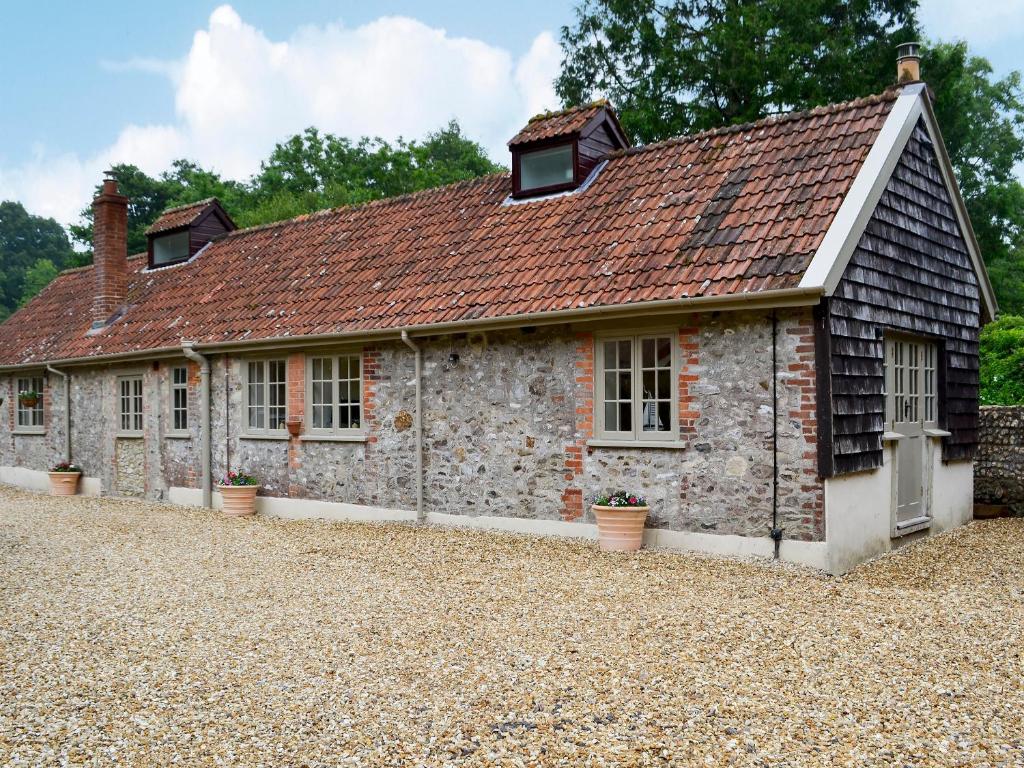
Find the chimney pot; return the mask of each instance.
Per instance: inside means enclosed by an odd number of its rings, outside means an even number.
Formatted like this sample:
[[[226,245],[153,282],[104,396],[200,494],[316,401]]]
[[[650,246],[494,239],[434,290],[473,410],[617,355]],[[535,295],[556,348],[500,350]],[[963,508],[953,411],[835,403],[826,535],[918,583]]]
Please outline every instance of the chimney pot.
[[[920,58],[921,42],[915,42],[900,43],[897,47],[897,82],[900,83],[920,81]]]
[[[127,214],[128,198],[120,193],[115,179],[108,178],[103,181],[100,194],[93,200],[93,226],[94,276],[95,280],[92,317],[94,329],[107,325],[111,318],[125,304],[127,289]]]

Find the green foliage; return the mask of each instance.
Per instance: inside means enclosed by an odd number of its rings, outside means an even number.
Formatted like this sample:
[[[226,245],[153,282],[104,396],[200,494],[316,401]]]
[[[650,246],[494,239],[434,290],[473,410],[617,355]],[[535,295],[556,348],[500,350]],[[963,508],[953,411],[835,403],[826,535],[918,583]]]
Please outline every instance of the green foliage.
[[[44,258],[37,261],[25,271],[21,299],[18,306],[23,306],[44,288],[58,275],[59,271],[52,261]]]
[[[491,162],[479,145],[465,137],[457,123],[453,120],[445,128],[430,134],[421,142],[399,140],[393,145],[381,139],[364,138],[356,142],[311,128],[277,145],[251,184],[248,203],[231,212],[238,224],[247,226],[270,222],[317,210],[395,196],[501,171],[501,167]]]
[[[982,404],[999,405],[1013,405],[1024,404],[1024,316],[1006,315],[982,329],[980,343],[980,376],[981,388],[980,399]]]
[[[46,283],[38,283],[45,274],[76,265],[76,257],[64,230],[55,220],[29,214],[19,202],[0,202],[0,320],[5,318]]]
[[[935,110],[982,253],[988,267],[1002,312],[1024,315],[1024,187],[1014,173],[1014,165],[1024,161],[1024,99],[1020,73],[1014,72],[999,80],[993,79],[991,65],[983,58],[970,55],[965,42],[933,44],[926,48],[922,66],[929,83],[936,93]]]
[[[582,0],[573,26],[562,28],[563,68],[555,87],[566,106],[590,101],[597,94],[608,96],[619,110],[624,128],[635,140],[646,142],[723,125],[747,122],[775,112],[787,111],[879,92],[894,79],[894,45],[914,38],[916,0],[762,0],[754,3],[725,0]]]

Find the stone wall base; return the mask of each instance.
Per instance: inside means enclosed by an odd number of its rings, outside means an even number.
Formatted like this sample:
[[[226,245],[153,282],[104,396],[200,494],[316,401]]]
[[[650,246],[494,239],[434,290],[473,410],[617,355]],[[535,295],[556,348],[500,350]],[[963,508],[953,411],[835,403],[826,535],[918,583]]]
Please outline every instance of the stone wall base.
[[[30,469],[22,467],[0,466],[0,484],[10,485],[34,491],[49,492],[50,487],[48,473],[43,471]],[[78,489],[80,495],[89,496],[101,496],[101,482],[100,478],[81,476]]]

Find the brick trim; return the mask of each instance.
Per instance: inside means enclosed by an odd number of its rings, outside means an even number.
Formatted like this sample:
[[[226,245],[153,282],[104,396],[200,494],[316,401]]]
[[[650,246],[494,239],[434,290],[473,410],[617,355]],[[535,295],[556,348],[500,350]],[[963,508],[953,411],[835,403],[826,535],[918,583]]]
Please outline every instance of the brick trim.
[[[585,512],[585,503],[583,489],[577,485],[577,481],[582,479],[584,456],[587,441],[593,436],[594,422],[594,403],[595,391],[594,382],[595,350],[593,333],[582,332],[575,335],[575,368],[574,385],[575,425],[574,440],[565,446],[564,477],[567,485],[562,494],[563,506],[561,512],[562,520],[571,521],[581,518]]]

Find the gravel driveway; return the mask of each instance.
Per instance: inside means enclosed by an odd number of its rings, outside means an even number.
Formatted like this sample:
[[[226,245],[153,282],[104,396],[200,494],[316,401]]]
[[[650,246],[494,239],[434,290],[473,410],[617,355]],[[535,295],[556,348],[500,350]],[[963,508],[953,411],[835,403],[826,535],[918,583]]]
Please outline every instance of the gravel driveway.
[[[1024,765],[1024,520],[980,522],[874,562],[839,580],[794,568],[692,556],[649,553],[633,556],[599,554],[591,544],[402,526],[231,520],[204,511],[105,499],[55,499],[0,487],[0,765],[80,764],[325,766],[330,765]]]

